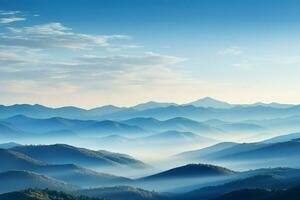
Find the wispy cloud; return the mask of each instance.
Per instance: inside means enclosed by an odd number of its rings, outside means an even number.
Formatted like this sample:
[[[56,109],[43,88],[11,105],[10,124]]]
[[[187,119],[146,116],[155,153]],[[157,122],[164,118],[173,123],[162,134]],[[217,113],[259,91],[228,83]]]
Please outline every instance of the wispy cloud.
[[[165,55],[164,55],[152,52],[145,52],[144,54],[140,55],[123,55],[107,56],[103,57],[103,56],[88,55],[80,57],[77,59],[83,62],[83,64],[95,65],[100,66],[116,66],[125,68],[125,69],[129,67],[133,68],[134,67],[145,67],[149,66],[153,67],[158,66],[166,66],[179,63],[184,61],[187,59],[173,56]]]
[[[5,10],[0,10],[0,15],[15,15],[23,13],[20,11],[15,11],[9,10],[11,11]]]
[[[232,66],[237,69],[244,70],[249,70],[253,69],[254,65],[248,62],[249,61],[243,61],[245,62],[236,63],[235,62]]]
[[[243,51],[240,47],[236,46],[231,46],[233,47],[229,47],[222,50],[217,53],[220,55],[239,55],[243,54]]]
[[[0,18],[0,24],[6,24],[18,21],[22,21],[26,20],[26,18],[20,17],[10,17],[8,18]]]
[[[25,16],[21,13],[23,12],[17,11],[8,11],[0,10],[0,24],[7,24],[19,21],[23,21],[26,20]]]
[[[6,29],[10,31],[10,34],[0,36],[0,40],[2,44],[7,45],[11,45],[28,47],[35,48],[58,48],[81,49],[89,49],[95,47],[110,47],[109,41],[114,40],[127,40],[130,36],[122,35],[97,35],[78,33],[71,30],[73,29],[66,27],[60,23],[56,22],[57,23],[52,23],[37,25],[29,27],[20,28],[10,27]]]

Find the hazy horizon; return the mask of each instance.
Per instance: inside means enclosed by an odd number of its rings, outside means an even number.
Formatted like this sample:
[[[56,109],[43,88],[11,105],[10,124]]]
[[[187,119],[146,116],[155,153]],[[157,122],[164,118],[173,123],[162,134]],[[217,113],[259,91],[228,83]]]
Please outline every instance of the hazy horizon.
[[[261,101],[247,102],[230,102],[223,99],[222,99],[211,97],[204,96],[204,97],[193,99],[189,101],[181,102],[170,102],[172,101],[167,102],[152,100],[147,100],[143,102],[137,102],[133,104],[109,104],[111,103],[105,104],[99,104],[83,107],[79,105],[73,104],[62,104],[56,105],[44,104],[36,102],[20,102],[9,104],[0,104],[1,105],[9,106],[26,104],[33,105],[42,105],[48,107],[56,108],[72,106],[85,109],[90,109],[105,106],[127,107],[133,107],[138,105],[152,102],[161,103],[168,103],[172,104],[173,103],[179,105],[184,105],[198,100],[202,100],[207,98],[219,101],[233,105],[249,105],[259,103],[269,104],[274,103],[282,104],[299,105],[300,103],[300,102],[283,102],[273,101],[265,102]]]

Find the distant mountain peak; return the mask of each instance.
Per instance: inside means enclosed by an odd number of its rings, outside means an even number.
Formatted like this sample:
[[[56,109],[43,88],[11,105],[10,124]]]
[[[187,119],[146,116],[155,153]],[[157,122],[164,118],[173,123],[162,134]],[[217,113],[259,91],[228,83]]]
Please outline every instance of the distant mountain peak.
[[[206,107],[219,108],[231,108],[234,106],[226,102],[215,99],[211,97],[205,97],[200,99],[199,99],[195,101],[191,102],[187,104],[184,105],[192,105],[198,107],[204,107],[208,108]]]
[[[152,101],[147,101],[149,102],[142,103],[137,105],[131,108],[138,110],[141,110],[139,111],[150,109],[163,107],[174,106],[178,104],[172,103],[167,103]]]

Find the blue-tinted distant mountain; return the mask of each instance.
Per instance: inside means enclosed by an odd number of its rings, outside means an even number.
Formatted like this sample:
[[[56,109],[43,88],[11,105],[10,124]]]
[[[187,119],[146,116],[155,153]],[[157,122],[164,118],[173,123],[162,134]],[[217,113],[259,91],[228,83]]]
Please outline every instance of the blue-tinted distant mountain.
[[[75,192],[75,194],[80,195],[82,195],[92,197],[98,197],[108,199],[117,200],[121,199],[132,200],[165,200],[172,199],[169,195],[156,192],[152,191],[148,191],[143,189],[126,186],[118,186],[114,187],[96,188],[93,189],[79,190]]]
[[[162,124],[163,121],[158,120],[154,118],[148,118],[140,117],[138,118],[134,118],[122,121],[120,122],[130,125],[132,125],[141,127],[145,129],[157,131],[162,129],[165,130],[163,126],[163,128],[161,128]]]
[[[3,123],[5,122],[11,126],[11,127],[15,127],[32,133],[37,133],[41,135],[50,136],[69,136],[79,134],[85,135],[90,134],[97,136],[102,136],[110,134],[130,134],[128,135],[143,134],[147,132],[137,126],[133,126],[125,124],[118,122],[107,120],[102,121],[88,120],[74,120],[57,117],[42,119],[38,119],[29,117],[22,115],[17,115],[12,117],[11,117],[4,120]]]
[[[16,105],[6,106],[0,105],[0,118],[6,118],[11,117],[17,115],[25,115],[30,117],[39,118],[45,118],[58,117],[74,119],[95,119],[100,116],[109,114],[120,111],[127,108],[121,108],[113,106],[105,106],[92,109],[88,110],[72,106],[69,106],[57,108],[46,107],[46,106],[35,104],[36,105],[24,104],[14,104]]]
[[[29,115],[27,116],[39,115],[46,114],[52,109],[41,105],[35,104],[37,105],[21,104],[14,104],[16,105],[6,106],[1,105],[0,108],[0,117],[3,118],[20,114]]]
[[[93,187],[103,185],[101,186],[116,184],[122,184],[130,182],[131,180],[123,177],[115,176],[108,174],[100,173],[71,164],[54,165],[34,159],[24,154],[10,150],[0,149],[0,155],[2,163],[0,167],[0,171],[19,170],[26,170],[31,171],[49,176],[72,184],[77,185],[84,187]],[[44,155],[45,157],[48,155]]]
[[[241,133],[239,134],[248,133],[259,133],[268,131],[268,129],[259,125],[248,123],[225,123],[227,124],[223,124],[216,127],[222,130],[233,133]]]
[[[281,159],[284,163],[284,159],[288,160],[289,159],[296,158],[294,159],[300,158],[300,142],[298,141],[288,141],[290,142],[285,142],[272,144],[268,144],[268,145],[264,144],[264,146],[250,150],[245,151],[233,152],[231,154],[223,155],[222,159],[231,160],[259,160],[276,159],[280,160]],[[285,166],[289,164],[285,162]]]
[[[21,129],[29,132],[40,133],[42,133],[52,131],[56,131],[70,128],[76,124],[76,122],[81,122],[78,120],[71,120],[57,117],[44,119],[40,119],[28,117],[24,115],[17,115],[12,117],[5,119],[6,122],[8,122]]]
[[[15,151],[20,152],[33,158],[39,160],[49,163],[58,164],[66,164],[73,163],[81,166],[88,167],[95,167],[99,168],[104,167],[118,167],[122,166],[133,167],[141,168],[146,167],[146,164],[127,155],[123,154],[114,153],[106,151],[95,151],[83,148],[79,148],[63,144],[56,144],[54,145],[41,145],[33,146],[35,145],[15,147],[11,149]]]
[[[206,120],[202,122],[202,123],[215,127],[215,126],[219,126],[224,124],[228,124],[229,122],[224,121],[217,119],[209,119],[211,120]]]
[[[141,111],[144,110],[150,109],[163,107],[167,107],[172,105],[174,106],[178,104],[172,103],[163,103],[152,101],[150,101],[145,103],[139,104],[137,105],[132,107],[133,109]]]
[[[6,106],[1,106],[0,109],[0,116],[1,118],[5,118],[20,114],[33,117],[42,118],[46,118],[58,116],[62,116],[67,118],[71,118],[75,116],[85,115],[84,114],[85,110],[80,108],[70,106],[66,107],[56,108],[52,108],[41,105],[35,104],[36,105],[24,104],[14,104],[16,105]]]
[[[22,114],[30,117],[39,118],[45,118],[58,117],[74,119],[118,120],[124,120],[139,117],[151,117],[162,120],[178,117],[183,117],[195,120],[201,120],[218,119],[227,121],[228,120],[240,120],[268,119],[282,117],[288,117],[298,115],[300,115],[300,106],[294,106],[285,108],[281,108],[266,106],[248,106],[240,105],[225,109],[221,108],[205,107],[198,107],[191,105],[173,105],[165,107],[159,107],[143,110],[138,110],[131,108],[117,108],[109,106],[108,107],[92,109],[89,110],[73,107],[52,108],[39,105],[35,105],[21,104],[23,105],[4,106],[0,106],[0,118],[7,118],[15,115]]]
[[[104,134],[105,135],[115,134],[126,135],[142,135],[146,133],[147,133],[147,131],[137,126],[129,125],[122,123],[114,121],[109,120],[106,120],[102,121],[96,122],[78,129],[78,132],[88,133],[94,135],[99,136]]]
[[[166,143],[173,144],[179,144],[190,143],[188,144],[195,143],[199,144],[204,143],[210,143],[214,142],[214,140],[206,137],[200,136],[191,132],[187,132],[171,131],[166,131],[168,132],[164,132],[153,135],[140,139],[138,140],[142,140],[145,142],[150,142],[161,144],[168,144]]]
[[[171,106],[159,108],[150,109],[134,113],[133,117],[150,117],[162,120],[166,120],[177,117],[191,118],[194,119],[200,115],[211,114],[211,109],[207,108],[201,108],[203,107],[198,108],[193,106],[187,105],[189,106]],[[127,117],[129,116],[124,116],[121,115],[117,117]]]
[[[204,132],[220,132],[220,130],[218,130],[210,126],[203,123],[191,120],[186,118],[181,117],[177,117],[175,118],[174,118],[164,121],[164,125],[168,127],[170,131],[171,129],[172,131],[171,127],[175,127],[177,129],[184,131],[190,131],[199,133]]]
[[[2,121],[0,121],[0,138],[10,138],[21,137],[26,134],[25,133],[23,130],[21,130],[13,125],[9,123]]]
[[[21,146],[22,145],[14,142],[7,142],[9,143],[4,143],[0,144],[0,149],[7,149],[12,148],[17,146]]]
[[[155,118],[161,120],[165,120],[177,117],[182,117],[198,121],[202,121],[212,119],[218,119],[226,121],[233,121],[252,120],[257,119],[255,120],[269,119],[279,117],[287,117],[296,115],[300,115],[300,106],[295,106],[288,108],[278,108],[259,106],[251,106],[247,107],[241,106],[236,106],[228,109],[224,109],[197,107],[190,105],[186,105],[182,106],[171,106],[151,109],[140,111],[125,112],[123,111],[114,113],[110,115],[102,116],[109,119],[113,119],[118,120],[134,118],[140,117]]]
[[[118,112],[124,110],[125,110],[127,109],[123,107],[119,107],[111,105],[107,105],[105,106],[99,107],[88,110],[91,114],[92,115],[96,116],[100,116],[115,113],[113,112]]]
[[[163,180],[168,179],[168,180],[177,179],[184,179],[200,177],[208,177],[223,176],[232,175],[237,173],[233,171],[226,168],[221,167],[212,165],[202,164],[189,164],[187,165],[175,168],[165,171],[149,176],[139,179],[143,181]]]
[[[76,189],[76,187],[61,181],[42,175],[36,173],[25,171],[7,171],[9,172],[4,172],[0,173],[0,193],[2,193],[20,190],[31,188],[39,188],[44,189],[46,188],[58,190],[72,190]]]
[[[134,118],[127,120],[123,121],[123,123],[142,127],[142,128],[159,132],[174,130],[184,132],[205,133],[219,133],[222,131],[220,130],[200,122],[181,117],[177,117],[168,120],[162,121],[152,118]]]
[[[228,148],[222,149],[223,150],[212,152],[214,153],[207,154],[203,157],[201,157],[209,160],[214,160],[223,159],[229,156],[236,154],[250,151],[262,148],[267,146],[266,144],[258,143],[243,143],[235,145],[234,145]]]
[[[292,141],[276,143],[247,143],[237,144],[227,148],[221,148],[221,150],[211,152],[206,149],[201,149],[197,151],[184,153],[178,155],[182,159],[189,161],[195,161],[218,162],[216,163],[225,162],[228,164],[237,164],[245,169],[249,168],[260,167],[276,167],[280,166],[285,167],[299,167],[300,165],[297,161],[300,157],[300,140],[292,140]]]
[[[281,108],[287,108],[295,106],[294,104],[283,104],[274,102],[270,103],[256,102],[257,103],[249,104],[243,104],[238,106],[262,106],[266,107]]]
[[[292,140],[299,139],[300,137],[300,133],[290,133],[292,134],[288,134],[275,137],[262,141],[262,142],[267,143],[272,143],[287,142]]]
[[[248,177],[260,175],[273,175],[278,176],[283,178],[287,178],[300,177],[300,169],[292,168],[282,167],[279,167],[275,168],[261,168],[253,170],[244,171],[242,174],[243,176]]]
[[[210,154],[212,154],[221,151],[225,149],[230,148],[236,145],[238,145],[238,143],[230,142],[223,142],[221,143],[220,143],[213,145],[212,146],[201,149],[190,151],[185,152],[175,155],[176,158],[178,158],[190,160],[198,160],[204,157],[206,157]]]
[[[63,130],[55,130],[46,132],[42,134],[37,135],[36,138],[42,138],[44,137],[46,139],[50,139],[52,137],[57,138],[55,139],[60,138],[64,139],[68,138],[72,138],[72,137],[74,138],[78,136],[74,131],[70,130],[66,130],[62,129]]]
[[[28,156],[21,153],[10,150],[4,149],[0,149],[0,156],[1,160],[0,171],[6,171],[14,169],[23,170],[28,170],[35,169],[41,166],[44,166],[45,164],[44,162],[34,159]]]
[[[298,116],[292,116],[288,117],[284,117],[272,119],[266,120],[255,120],[245,122],[247,123],[252,123],[257,124],[262,126],[271,128],[278,131],[285,132],[298,132],[296,131],[300,130],[300,117]]]
[[[100,140],[97,140],[103,144],[109,144],[107,145],[116,144],[127,144],[135,141],[135,139],[128,138],[123,136],[117,135],[108,135],[110,136],[106,136],[98,139]]]
[[[242,144],[236,143],[219,143],[221,144],[213,145],[213,146],[202,149],[197,150],[190,152],[184,152],[180,154],[177,155],[180,156],[181,159],[206,160],[210,161],[213,160],[227,159],[227,157],[237,154],[245,152],[247,152],[258,149],[269,146],[267,145],[269,144],[259,143],[240,143]]]
[[[200,99],[189,103],[185,105],[192,105],[196,107],[202,107],[209,108],[207,107],[215,108],[219,108],[223,109],[230,108],[234,107],[234,105],[232,105],[226,102],[211,98],[212,97],[207,97]]]

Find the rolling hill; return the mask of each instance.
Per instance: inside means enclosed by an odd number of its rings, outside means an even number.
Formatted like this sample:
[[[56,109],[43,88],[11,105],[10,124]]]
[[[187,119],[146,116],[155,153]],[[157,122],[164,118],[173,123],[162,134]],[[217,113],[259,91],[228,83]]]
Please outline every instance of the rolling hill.
[[[90,187],[110,185],[117,184],[123,184],[128,183],[132,180],[126,178],[103,173],[99,173],[88,169],[83,168],[73,164],[67,164],[55,165],[46,163],[32,158],[24,154],[10,150],[0,149],[0,157],[3,162],[0,166],[0,171],[19,170],[23,170],[32,171],[37,173],[42,174],[76,185],[83,187]]]
[[[72,164],[65,164],[61,165],[49,165],[41,167],[36,170],[39,173],[58,179],[71,184],[79,186],[83,188],[106,186],[110,186],[122,184],[128,184],[132,182],[132,180],[128,178],[113,175],[104,173],[97,172]]]
[[[175,168],[165,171],[149,176],[142,178],[139,180],[146,181],[158,180],[169,179],[177,179],[182,178],[180,179],[189,178],[204,177],[223,176],[232,175],[237,173],[233,171],[222,167],[212,165],[202,164],[189,164],[187,165]]]
[[[22,145],[14,142],[6,142],[8,143],[4,143],[0,144],[0,149],[7,149],[12,148],[17,146],[21,146]]]
[[[229,165],[226,166],[232,167],[236,164],[242,169],[256,168],[275,167],[300,167],[297,161],[299,159],[300,147],[300,140],[292,140],[287,142],[269,143],[246,143],[236,144],[227,148],[222,148],[215,150],[213,149],[219,146],[224,146],[222,143],[214,146],[210,147],[189,152],[184,152],[175,156],[174,159],[178,159],[179,158],[186,161],[192,162],[199,161],[204,162],[220,163],[225,162]]]
[[[268,189],[276,186],[274,185],[279,183],[284,180],[279,177],[271,175],[259,175],[255,176],[226,183],[222,185],[205,187],[200,189],[195,190],[186,194],[182,195],[182,198],[187,198],[191,200],[202,199],[209,199],[217,197],[229,192],[236,190],[248,188],[246,189],[266,188]]]
[[[269,146],[267,145],[269,144],[259,143],[221,143],[205,148],[188,152],[184,152],[177,155],[178,156],[183,159],[192,159],[196,160],[198,159],[210,161],[215,160],[227,160],[233,155],[247,152]]]
[[[64,200],[102,200],[104,199],[97,198],[93,198],[80,196],[80,197],[69,194],[64,192],[51,190],[47,189],[43,190],[39,189],[29,189],[20,191],[6,193],[4,194],[0,194],[0,199],[3,200],[59,200],[57,199]]]
[[[21,153],[10,150],[4,149],[0,149],[0,155],[2,162],[0,166],[0,171],[17,170],[29,170],[36,169],[39,167],[46,165],[44,162],[37,160],[34,159],[28,156]]]
[[[300,137],[300,133],[292,133],[290,134],[282,135],[275,137],[262,141],[264,143],[272,143],[287,142],[292,140],[299,139]]]
[[[293,200],[297,200],[299,199],[300,191],[300,186],[294,186],[296,187],[291,187],[287,189],[281,190],[276,190],[256,189],[246,189],[234,191],[226,194],[214,199],[215,200],[238,200],[242,198],[244,200],[286,200],[284,199]]]
[[[13,125],[9,123],[2,121],[0,121],[0,138],[13,138],[22,137],[26,134],[25,133],[24,131],[19,129]]]
[[[226,183],[213,186],[205,187],[198,189],[188,193],[183,194],[181,197],[193,200],[194,199],[211,199],[236,190],[247,189],[258,189],[256,188],[263,189],[284,189],[288,187],[296,186],[300,183],[299,169],[278,168],[273,169],[268,169],[254,170],[252,174],[254,176],[245,177],[244,175],[249,172],[242,172],[239,177],[232,181]]]
[[[6,171],[8,172],[4,172],[0,173],[0,193],[2,193],[20,190],[31,188],[39,188],[43,189],[47,188],[57,190],[63,190],[65,191],[72,190],[76,189],[76,187],[58,180],[42,175],[35,173],[27,171]]]
[[[142,162],[131,157],[127,155],[123,154],[114,153],[106,151],[95,151],[83,148],[78,148],[73,146],[62,144],[56,144],[54,145],[37,145],[21,146],[12,148],[12,150],[22,153],[31,157],[35,159],[54,164],[69,164],[71,163],[85,167],[95,167],[99,168],[104,167],[118,167],[122,166],[126,167],[143,168],[148,166]]]
[[[143,189],[126,186],[119,186],[115,187],[112,187],[98,188],[82,190],[76,191],[75,194],[80,195],[82,195],[92,197],[98,197],[107,199],[118,200],[124,199],[129,200],[167,200],[172,198],[169,195],[156,192],[152,191],[148,191]]]
[[[180,153],[180,154],[175,155],[175,159],[180,158],[178,159],[193,160],[198,160],[205,157],[208,157],[209,154],[212,154],[221,151],[225,149],[230,148],[238,144],[239,143],[229,142],[222,142],[202,149],[194,150]]]
[[[235,152],[229,155],[223,155],[222,159],[231,160],[252,160],[252,159],[256,160],[263,159],[261,160],[276,158],[274,159],[287,158],[299,157],[300,155],[300,142],[298,141],[288,141],[290,142],[285,142],[266,145],[260,148],[252,149],[251,150]]]

